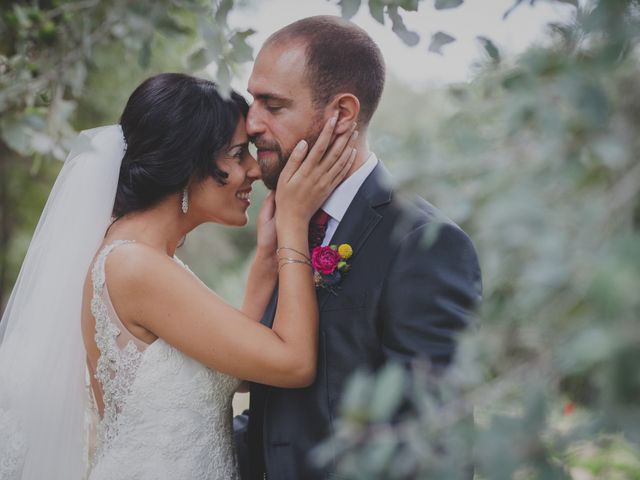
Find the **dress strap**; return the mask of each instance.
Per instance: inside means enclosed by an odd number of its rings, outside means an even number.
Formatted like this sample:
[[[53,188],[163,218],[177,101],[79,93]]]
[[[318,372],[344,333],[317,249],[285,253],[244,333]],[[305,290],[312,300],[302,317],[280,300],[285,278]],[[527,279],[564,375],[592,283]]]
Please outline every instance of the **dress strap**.
[[[142,354],[147,345],[129,332],[119,319],[114,309],[109,296],[105,276],[105,263],[107,255],[120,245],[134,242],[130,240],[116,240],[101,249],[97,256],[92,270],[93,296],[91,304],[91,311],[95,319],[95,342],[100,354],[96,362],[95,372],[94,376],[101,386],[104,409],[103,417],[98,426],[96,454],[96,459],[99,459],[109,444],[114,441],[117,436],[118,428],[117,418],[130,394],[130,390],[142,359]]]
[[[92,272],[92,280],[94,296],[97,295],[102,295],[105,283],[105,263],[107,255],[116,248],[121,245],[136,242],[133,240],[116,240],[102,248],[96,259]]]

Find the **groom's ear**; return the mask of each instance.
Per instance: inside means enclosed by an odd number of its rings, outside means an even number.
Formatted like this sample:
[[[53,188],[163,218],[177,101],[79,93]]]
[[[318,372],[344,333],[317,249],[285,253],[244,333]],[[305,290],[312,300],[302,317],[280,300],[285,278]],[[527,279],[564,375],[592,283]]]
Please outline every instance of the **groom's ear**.
[[[360,103],[358,99],[355,95],[348,93],[344,93],[336,96],[332,102],[331,108],[338,113],[338,120],[334,132],[336,134],[341,134],[351,129],[352,124],[357,120],[360,110]]]

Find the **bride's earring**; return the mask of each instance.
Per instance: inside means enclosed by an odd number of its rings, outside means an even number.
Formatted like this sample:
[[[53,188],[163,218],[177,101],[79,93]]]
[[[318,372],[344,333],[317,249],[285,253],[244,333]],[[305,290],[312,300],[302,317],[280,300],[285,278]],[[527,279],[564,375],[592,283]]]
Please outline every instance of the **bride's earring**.
[[[185,187],[183,191],[182,197],[181,208],[183,213],[186,214],[188,210],[189,205],[188,202],[189,201],[188,196],[188,187]]]

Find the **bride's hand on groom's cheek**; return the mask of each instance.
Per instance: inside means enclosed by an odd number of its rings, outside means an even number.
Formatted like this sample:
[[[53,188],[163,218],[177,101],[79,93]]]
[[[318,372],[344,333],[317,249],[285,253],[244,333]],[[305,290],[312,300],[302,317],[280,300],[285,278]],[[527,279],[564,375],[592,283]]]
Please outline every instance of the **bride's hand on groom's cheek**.
[[[257,231],[257,250],[258,254],[267,257],[276,256],[277,240],[275,218],[275,193],[271,190],[263,201],[256,221]]]
[[[355,129],[355,123],[345,132],[338,135],[332,140],[337,119],[337,115],[328,120],[310,151],[306,142],[302,140],[294,149],[281,173],[275,195],[277,208],[277,223],[291,219],[295,221],[308,221],[331,193],[344,179],[352,166],[357,154],[355,146],[358,133]]]

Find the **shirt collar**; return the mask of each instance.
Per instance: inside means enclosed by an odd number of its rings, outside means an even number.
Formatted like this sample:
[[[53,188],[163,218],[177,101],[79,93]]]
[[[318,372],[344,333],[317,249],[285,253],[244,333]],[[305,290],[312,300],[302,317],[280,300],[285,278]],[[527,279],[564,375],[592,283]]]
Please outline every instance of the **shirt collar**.
[[[374,153],[370,153],[369,157],[364,164],[359,167],[356,171],[342,182],[332,193],[327,199],[321,208],[334,219],[340,223],[353,199],[364,182],[369,175],[374,169],[378,163],[378,159]]]

